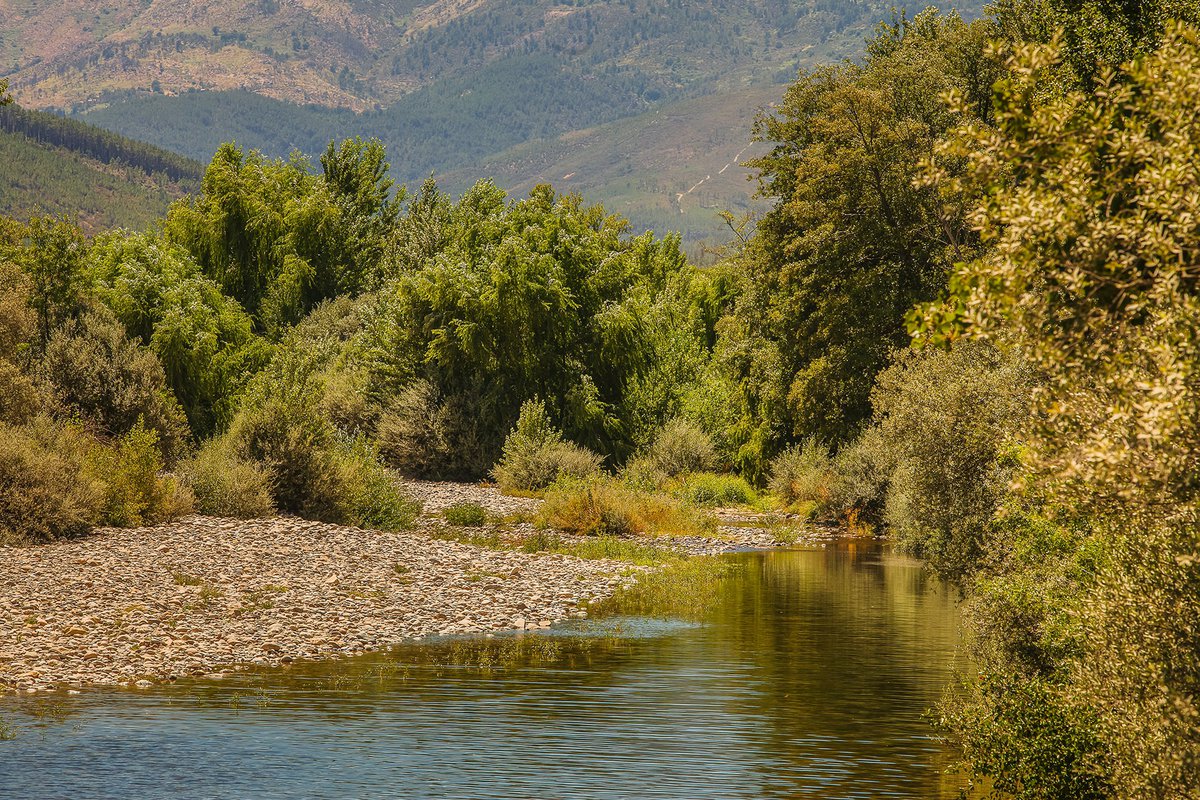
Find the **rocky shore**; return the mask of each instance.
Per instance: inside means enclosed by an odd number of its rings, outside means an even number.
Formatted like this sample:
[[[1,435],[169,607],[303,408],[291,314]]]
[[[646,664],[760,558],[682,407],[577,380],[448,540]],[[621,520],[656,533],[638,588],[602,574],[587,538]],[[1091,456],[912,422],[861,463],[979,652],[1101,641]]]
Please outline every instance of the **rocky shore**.
[[[440,510],[457,503],[476,501],[496,517],[535,512],[539,500],[507,497],[488,487],[441,483],[412,483],[409,487],[426,509],[414,532],[396,533],[364,530],[285,517],[257,520],[231,520],[195,516],[152,528],[101,530],[84,539],[33,547],[0,549],[0,690],[39,692],[99,683],[140,686],[252,664],[271,665],[356,654],[417,637],[537,628],[584,613],[586,606],[635,581],[639,568],[622,562],[480,547],[436,536]],[[707,553],[780,544],[769,531],[744,520],[725,520],[718,537],[677,540],[668,544],[689,553]]]

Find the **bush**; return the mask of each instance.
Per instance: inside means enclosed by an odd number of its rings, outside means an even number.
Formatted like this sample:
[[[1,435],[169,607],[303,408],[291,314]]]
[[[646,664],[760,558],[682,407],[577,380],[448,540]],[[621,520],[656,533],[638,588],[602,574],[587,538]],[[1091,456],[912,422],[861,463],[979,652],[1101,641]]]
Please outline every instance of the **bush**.
[[[104,498],[103,485],[93,478],[81,475],[79,466],[84,460],[88,447],[87,437],[78,429],[40,418],[30,425],[21,427],[0,424],[0,543],[15,544],[41,542],[85,533],[99,520]]]
[[[481,446],[476,415],[471,410],[471,404],[463,398],[448,400],[440,398],[435,386],[422,380],[414,383],[400,393],[379,420],[376,436],[377,446],[386,462],[406,477],[429,479],[460,479],[477,477],[487,472],[485,447]]]
[[[316,413],[314,400],[302,388],[282,387],[279,394],[250,402],[236,416],[229,432],[229,439],[235,460],[252,464],[269,476],[271,491],[276,508],[304,517],[332,522],[342,522],[342,483],[332,427]]]
[[[668,477],[675,477],[686,474],[711,470],[716,466],[717,456],[712,439],[696,423],[683,419],[675,419],[666,424],[646,452],[645,456],[654,469]]]
[[[879,459],[888,467],[884,520],[905,548],[926,560],[943,576],[959,579],[975,568],[984,551],[988,530],[1000,498],[1004,496],[1019,455],[1009,444],[1013,433],[1028,420],[1028,378],[1020,362],[989,345],[967,341],[948,351],[908,351],[880,376],[872,397],[876,412]]]
[[[122,325],[108,311],[91,311],[55,330],[49,339],[41,366],[43,373],[65,410],[93,424],[105,435],[119,437],[129,433],[139,421],[157,434],[160,451],[169,463],[179,454],[188,435],[188,428],[182,410],[167,386],[162,366],[156,357],[129,340]]]
[[[338,521],[361,528],[385,530],[403,530],[409,528],[420,512],[420,504],[408,495],[395,474],[380,462],[374,451],[360,438],[344,446],[339,455],[338,479],[340,483],[339,502],[340,508]]]
[[[269,516],[275,513],[269,472],[255,464],[237,457],[229,437],[219,437],[208,441],[193,458],[181,465],[181,474],[195,496],[197,508],[201,513],[222,517],[253,518]]]
[[[504,492],[534,492],[543,490],[561,478],[588,478],[599,472],[602,457],[584,448],[563,440],[561,432],[552,425],[542,401],[528,401],[522,405],[517,425],[506,439],[501,460],[494,468],[493,475]]]
[[[32,283],[29,276],[12,263],[0,263],[0,358],[13,358],[21,347],[32,342],[37,333],[37,318],[30,302]]]
[[[711,535],[715,530],[715,521],[707,515],[684,506],[675,500],[664,496],[644,493],[612,480],[566,481],[553,486],[547,493],[538,518],[542,525],[578,535],[625,536],[643,534],[686,535]]]
[[[19,425],[29,422],[42,408],[42,395],[32,380],[8,360],[0,356],[0,422]]]
[[[828,448],[814,440],[810,439],[800,445],[792,447],[775,458],[771,465],[770,490],[787,506],[806,505],[820,512],[828,511],[833,505],[838,491],[838,474]]]
[[[482,527],[486,521],[486,513],[484,508],[478,503],[465,502],[452,505],[444,509],[442,513],[443,518],[451,525],[463,527]]]
[[[676,496],[696,505],[709,506],[751,505],[756,499],[756,494],[751,486],[742,478],[738,476],[703,472],[690,474],[682,478],[672,493]]]
[[[127,435],[112,443],[96,443],[91,449],[83,465],[83,473],[103,488],[103,498],[99,520],[100,524],[118,527],[137,527],[176,518],[192,511],[194,497],[172,476],[162,474],[163,465],[157,435],[139,422]]]

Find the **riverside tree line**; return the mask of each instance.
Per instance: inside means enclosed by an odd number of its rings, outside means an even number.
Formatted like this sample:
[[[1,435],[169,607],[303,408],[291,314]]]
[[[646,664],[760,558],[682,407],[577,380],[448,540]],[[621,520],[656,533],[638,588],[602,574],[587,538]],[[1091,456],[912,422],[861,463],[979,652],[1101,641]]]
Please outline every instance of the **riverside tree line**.
[[[496,478],[507,491],[548,492],[553,525],[610,534],[687,525],[694,505],[750,501],[759,486],[791,509],[889,533],[963,590],[973,666],[936,714],[971,774],[1018,798],[1195,798],[1200,784],[1200,631],[1200,494],[1200,33],[1194,4],[1013,1],[970,23],[931,10],[881,27],[861,61],[804,72],[755,132],[774,149],[754,164],[774,208],[712,268],[690,266],[673,237],[631,236],[617,217],[544,186],[518,200],[483,182],[454,202],[429,182],[411,197],[389,185],[383,147],[356,139],[331,145],[319,162],[270,160],[228,145],[217,151],[196,197],[177,203],[153,232],[112,232],[87,241],[65,220],[9,221],[0,233],[0,525],[9,538],[48,539],[102,524],[140,524],[190,509],[245,516],[281,511],[378,528],[408,524],[415,512],[394,477]]]

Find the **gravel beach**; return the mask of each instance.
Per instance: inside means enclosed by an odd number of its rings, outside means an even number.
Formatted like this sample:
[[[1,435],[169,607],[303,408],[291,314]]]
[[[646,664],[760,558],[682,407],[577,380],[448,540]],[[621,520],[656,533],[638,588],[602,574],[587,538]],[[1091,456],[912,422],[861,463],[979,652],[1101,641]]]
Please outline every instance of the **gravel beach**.
[[[428,535],[445,506],[476,501],[496,516],[536,512],[537,499],[506,497],[493,488],[478,485],[420,482],[407,485],[425,508],[416,530],[402,533],[371,531],[286,517],[243,521],[196,516],[145,529],[103,529],[85,538],[46,545],[0,549],[0,691],[40,692],[97,684],[145,686],[189,675],[218,672],[250,664],[271,665],[356,654],[419,637],[544,627],[582,612],[582,608],[633,582],[640,568],[618,561],[580,559],[568,555],[488,549]],[[720,537],[671,540],[669,545],[693,554],[778,545],[768,530],[737,520],[719,529]]]

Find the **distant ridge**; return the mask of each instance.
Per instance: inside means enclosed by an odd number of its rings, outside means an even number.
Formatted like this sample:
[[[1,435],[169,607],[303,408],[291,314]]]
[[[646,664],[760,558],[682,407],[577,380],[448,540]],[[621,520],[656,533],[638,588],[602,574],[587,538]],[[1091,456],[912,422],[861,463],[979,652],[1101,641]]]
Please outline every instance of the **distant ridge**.
[[[152,145],[133,140],[79,121],[11,105],[0,110],[0,214],[24,221],[38,215],[60,215],[76,219],[88,234],[116,227],[143,229],[164,215],[171,202],[198,188],[204,167],[201,163]]]

